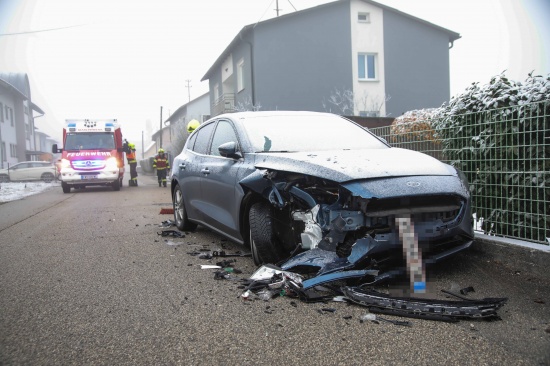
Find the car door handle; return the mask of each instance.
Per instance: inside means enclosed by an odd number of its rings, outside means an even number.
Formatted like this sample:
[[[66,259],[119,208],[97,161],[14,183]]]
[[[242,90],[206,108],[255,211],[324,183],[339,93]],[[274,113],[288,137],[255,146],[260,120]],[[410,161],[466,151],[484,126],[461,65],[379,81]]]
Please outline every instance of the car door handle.
[[[186,166],[186,164],[184,163],[180,163],[179,166],[180,170],[185,170]]]
[[[206,175],[210,174],[210,172],[208,168],[205,168],[201,170],[201,174],[202,172],[205,176]]]

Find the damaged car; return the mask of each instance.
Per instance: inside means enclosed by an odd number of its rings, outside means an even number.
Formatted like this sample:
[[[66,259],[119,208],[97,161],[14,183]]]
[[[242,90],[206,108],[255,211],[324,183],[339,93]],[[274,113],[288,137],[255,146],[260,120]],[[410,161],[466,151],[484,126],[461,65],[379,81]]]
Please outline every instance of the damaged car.
[[[391,268],[405,268],[404,264],[411,251],[420,255],[422,263],[433,263],[466,249],[472,244],[473,233],[468,182],[462,172],[427,155],[409,150],[390,147],[387,142],[351,120],[329,113],[297,111],[255,111],[220,115],[205,122],[190,135],[181,153],[174,159],[170,176],[175,223],[179,230],[188,231],[200,224],[250,248],[255,264],[270,263],[279,265],[281,269],[314,274],[310,287],[336,279],[369,277],[372,283],[391,275]],[[405,247],[406,238],[412,238],[417,247]]]

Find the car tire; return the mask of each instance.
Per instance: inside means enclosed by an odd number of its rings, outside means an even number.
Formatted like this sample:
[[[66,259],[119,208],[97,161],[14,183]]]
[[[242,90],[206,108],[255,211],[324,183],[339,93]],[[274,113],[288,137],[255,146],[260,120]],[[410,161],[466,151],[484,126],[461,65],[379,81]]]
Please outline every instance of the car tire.
[[[273,229],[269,204],[264,202],[258,202],[251,206],[249,213],[250,235],[250,246],[253,258],[256,265],[267,263],[276,264],[281,258],[280,252],[276,246],[277,241]]]
[[[71,188],[68,184],[64,183],[61,184],[63,192],[64,193],[70,193],[71,189]]]
[[[9,176],[5,174],[1,174],[0,177],[0,182],[8,182],[10,181]]]
[[[117,180],[112,183],[112,187],[114,191],[120,191],[120,180],[117,179]]]
[[[52,182],[55,178],[54,174],[50,173],[43,173],[41,177],[41,181],[42,180],[47,183]]]
[[[197,224],[189,221],[185,207],[184,203],[183,194],[179,184],[176,184],[172,198],[174,215],[174,221],[177,228],[182,231],[191,231],[197,229]]]

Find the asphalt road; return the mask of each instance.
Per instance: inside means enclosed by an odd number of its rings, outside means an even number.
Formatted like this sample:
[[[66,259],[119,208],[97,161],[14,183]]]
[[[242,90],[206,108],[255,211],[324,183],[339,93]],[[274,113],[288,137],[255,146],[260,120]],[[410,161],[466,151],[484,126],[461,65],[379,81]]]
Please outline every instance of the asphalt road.
[[[550,365],[550,278],[523,266],[512,266],[477,248],[430,269],[429,291],[432,297],[445,298],[440,290],[474,287],[473,297],[509,297],[508,303],[499,311],[501,321],[469,320],[451,323],[383,316],[388,319],[411,321],[409,327],[358,320],[367,311],[361,306],[335,302],[310,304],[286,297],[269,300],[242,301],[239,281],[214,279],[214,270],[201,269],[200,264],[214,264],[217,260],[206,260],[187,254],[201,248],[231,252],[244,249],[201,227],[183,238],[162,237],[160,223],[173,217],[160,214],[161,208],[171,208],[169,188],[159,188],[152,177],[140,176],[140,187],[124,187],[119,193],[107,188],[91,188],[81,192],[62,193],[61,188],[0,205],[0,365],[367,365]],[[256,268],[250,258],[238,258],[235,267],[243,271],[235,278],[248,278]],[[334,308],[336,312],[324,312],[321,308]]]

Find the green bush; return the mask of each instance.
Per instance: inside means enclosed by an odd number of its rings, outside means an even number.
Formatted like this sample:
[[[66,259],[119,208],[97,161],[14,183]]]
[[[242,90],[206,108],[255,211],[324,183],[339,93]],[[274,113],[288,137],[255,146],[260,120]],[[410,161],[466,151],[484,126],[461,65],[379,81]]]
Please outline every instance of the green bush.
[[[523,83],[510,80],[502,74],[492,78],[489,84],[481,86],[476,82],[437,111],[433,124],[436,134],[442,142],[444,159],[463,171],[468,177],[473,200],[473,211],[477,218],[483,218],[482,230],[490,234],[517,237],[544,243],[550,236],[550,78],[530,75]]]

